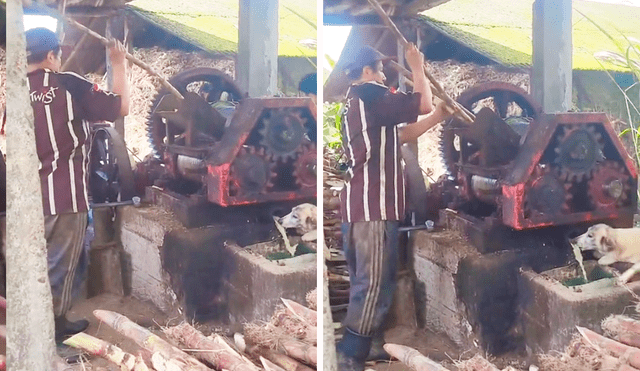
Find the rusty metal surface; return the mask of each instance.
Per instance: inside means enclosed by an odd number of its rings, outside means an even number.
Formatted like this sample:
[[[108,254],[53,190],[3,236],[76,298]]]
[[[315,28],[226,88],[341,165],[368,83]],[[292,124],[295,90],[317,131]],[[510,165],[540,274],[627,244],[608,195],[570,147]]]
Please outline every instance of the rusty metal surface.
[[[444,124],[440,140],[440,149],[446,169],[450,174],[455,175],[459,167],[469,164],[468,159],[478,155],[489,156],[495,156],[500,153],[506,156],[508,152],[513,151],[513,145],[517,147],[518,141],[527,131],[528,127],[526,119],[518,123],[511,123],[511,118],[518,117],[529,119],[537,119],[542,109],[525,90],[511,84],[500,82],[487,82],[472,87],[461,93],[457,100],[466,108],[478,114],[483,107],[491,109],[494,113],[493,117],[488,115],[475,122],[483,124],[477,129],[475,124],[469,127],[456,120],[451,121]],[[491,133],[486,133],[493,126],[489,125],[495,120],[495,114],[505,122],[510,122],[509,127],[518,134],[518,138],[514,140],[513,135],[508,129],[506,133],[506,142],[511,143],[505,154],[499,147],[499,143],[489,151],[482,151],[481,146],[475,145],[470,141],[478,141],[479,132],[486,132],[480,142],[486,143],[485,148],[495,143]]]
[[[315,151],[316,147],[316,107],[311,98],[246,98],[233,82],[222,72],[208,68],[198,68],[180,73],[170,80],[185,97],[180,103],[165,91],[160,92],[151,108],[148,132],[156,155],[161,158],[170,181],[159,182],[168,186],[185,184],[181,180],[192,182],[186,189],[199,195],[206,195],[204,201],[226,206],[279,201],[283,202],[315,197],[316,191]],[[181,193],[188,194],[185,190],[173,189]],[[193,183],[200,185],[194,190]]]
[[[517,230],[585,223],[622,221],[625,225],[630,223],[637,207],[637,170],[605,115],[601,113],[576,113],[540,114],[535,108],[532,113],[537,118],[529,122],[527,130],[514,152],[514,130],[509,131],[508,126],[499,116],[505,114],[507,105],[499,101],[516,97],[525,104],[530,100],[509,87],[503,95],[498,91],[502,85],[488,87],[486,92],[477,89],[461,94],[475,101],[485,99],[486,95],[499,99],[493,108],[499,115],[485,107],[477,114],[478,120],[471,127],[465,128],[458,126],[453,132],[460,137],[460,149],[449,162],[454,164],[450,170],[454,175],[433,189],[441,191],[448,190],[448,206],[478,220],[489,221]],[[445,203],[436,199],[439,208]],[[445,151],[451,150],[451,146],[444,146]]]

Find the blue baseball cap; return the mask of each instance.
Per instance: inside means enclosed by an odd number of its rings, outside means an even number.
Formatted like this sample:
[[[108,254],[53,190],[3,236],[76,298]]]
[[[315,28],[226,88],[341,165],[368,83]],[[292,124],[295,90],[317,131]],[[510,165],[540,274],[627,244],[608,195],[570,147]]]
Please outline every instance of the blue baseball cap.
[[[394,57],[385,56],[385,55],[370,46],[364,46],[355,53],[350,56],[349,61],[345,68],[347,73],[354,70],[361,70],[366,66],[370,66],[379,61],[383,62],[394,59]]]
[[[26,38],[26,46],[27,56],[29,56],[56,50],[60,47],[58,39],[55,33],[47,28],[40,27],[28,30],[25,34]]]

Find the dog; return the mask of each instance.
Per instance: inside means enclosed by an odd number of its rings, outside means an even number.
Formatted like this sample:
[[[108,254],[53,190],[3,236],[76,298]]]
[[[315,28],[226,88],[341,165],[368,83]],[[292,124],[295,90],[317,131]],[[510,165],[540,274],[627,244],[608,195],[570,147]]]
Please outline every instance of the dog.
[[[314,235],[317,231],[317,208],[314,204],[305,203],[293,207],[292,211],[279,220],[280,224],[285,228],[295,228],[297,233],[303,236],[303,240],[309,240],[307,239],[315,240]]]
[[[624,262],[633,263],[633,266],[625,271],[617,280],[621,283],[627,283],[636,273],[640,271],[640,234],[640,228],[613,228],[605,224],[597,224],[590,227],[587,232],[571,240],[571,242],[575,244],[583,251],[594,250],[599,259],[598,264],[606,266],[618,262]]]

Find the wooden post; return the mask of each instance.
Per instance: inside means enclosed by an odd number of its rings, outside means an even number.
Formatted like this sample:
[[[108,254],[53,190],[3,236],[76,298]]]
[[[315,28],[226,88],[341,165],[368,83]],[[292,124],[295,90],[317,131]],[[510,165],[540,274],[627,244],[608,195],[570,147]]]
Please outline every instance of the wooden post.
[[[248,93],[250,97],[272,96],[277,93],[278,35],[278,12],[279,0],[240,0],[239,5],[238,34],[239,38],[236,68],[236,78],[241,88]]]
[[[7,360],[11,370],[19,371],[48,370],[54,369],[52,365],[55,358],[53,304],[48,274],[46,242],[44,238],[44,223],[41,192],[38,171],[39,164],[36,148],[33,111],[31,106],[27,81],[27,68],[22,4],[20,0],[7,0],[7,74],[6,79],[7,121],[11,124],[7,131],[7,247],[6,255],[7,271],[7,317],[11,319],[7,324]]]
[[[108,17],[106,23],[105,37],[108,39],[114,38],[123,42],[125,47],[128,48],[126,39],[127,33],[125,23],[125,18],[120,11],[117,16]],[[106,63],[107,85],[107,90],[112,91],[113,89],[113,75],[112,68],[109,56],[108,48],[106,48]],[[124,117],[119,117],[114,123],[116,130],[125,141]]]
[[[531,73],[531,92],[535,100],[541,104],[545,113],[567,112],[572,106],[572,0],[553,1],[547,0],[536,0],[533,4],[532,57],[533,61]]]

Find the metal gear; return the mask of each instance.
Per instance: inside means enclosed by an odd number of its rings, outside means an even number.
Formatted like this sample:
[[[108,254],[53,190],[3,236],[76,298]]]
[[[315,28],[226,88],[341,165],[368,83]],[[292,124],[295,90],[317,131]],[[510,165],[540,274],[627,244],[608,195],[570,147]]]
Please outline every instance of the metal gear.
[[[593,125],[584,126],[572,125],[563,126],[558,136],[558,144],[554,151],[556,155],[554,162],[559,167],[561,179],[568,181],[574,181],[579,182],[585,179],[591,178],[592,173],[598,163],[603,159],[602,150],[604,146],[601,135],[597,133]]]
[[[284,161],[294,158],[299,150],[300,144],[303,142],[306,130],[304,126],[307,120],[306,118],[302,117],[302,111],[297,108],[282,108],[271,110],[268,117],[262,120],[263,126],[260,130],[261,138],[260,144],[264,146],[269,154],[280,160]]]
[[[303,149],[301,153],[294,163],[294,169],[293,173],[296,183],[297,184],[302,187],[315,187],[317,183],[317,153],[315,143],[310,143],[303,146]]]
[[[541,110],[541,108],[526,91],[512,84],[501,82],[489,82],[474,86],[461,93],[457,100],[462,105],[469,110],[476,111],[475,109],[491,102],[493,110],[515,130],[520,135],[527,131],[529,121],[536,119]],[[466,127],[457,120],[453,119],[443,123],[439,145],[444,167],[448,174],[455,176],[457,169],[456,165],[460,160],[462,148],[470,155],[480,149],[469,143],[463,143],[459,134]]]
[[[212,68],[202,67],[183,71],[177,74],[168,81],[183,95],[188,91],[196,93],[202,97],[205,101],[211,105],[217,102],[238,102],[242,100],[243,94],[240,88],[235,84],[231,78],[223,72]],[[179,135],[184,130],[169,123],[168,131],[164,120],[156,111],[163,110],[178,110],[179,104],[169,99],[161,105],[165,97],[170,98],[171,94],[166,88],[162,88],[156,95],[151,106],[148,120],[147,121],[147,136],[155,157],[162,158],[166,144],[167,130],[171,136]]]
[[[593,177],[588,183],[588,187],[589,197],[594,207],[601,208],[609,207],[614,205],[619,206],[623,204],[628,200],[631,189],[630,178],[623,165],[618,162],[609,160],[601,163],[597,166],[593,173]]]
[[[268,188],[273,187],[272,180],[276,174],[273,170],[274,164],[270,155],[266,154],[264,148],[257,149],[252,146],[243,146],[239,151],[231,166],[230,173],[230,189],[231,193],[253,194],[260,193],[264,193]]]
[[[569,191],[573,184],[564,182],[558,177],[558,172],[550,166],[544,166],[538,165],[532,174],[531,179],[527,184],[525,188],[525,198],[524,203],[525,213],[530,215],[534,214],[555,215],[569,211],[569,202],[573,197]]]

